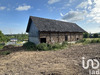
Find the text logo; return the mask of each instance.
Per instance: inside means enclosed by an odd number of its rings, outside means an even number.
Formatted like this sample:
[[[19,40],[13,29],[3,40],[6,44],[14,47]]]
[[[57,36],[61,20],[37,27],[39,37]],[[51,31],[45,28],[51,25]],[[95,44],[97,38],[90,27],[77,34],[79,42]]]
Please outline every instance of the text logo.
[[[84,69],[88,69],[90,65],[92,68],[93,69],[98,69],[100,65],[99,61],[96,59],[89,59],[86,61],[85,62],[85,57],[82,57],[82,66]]]

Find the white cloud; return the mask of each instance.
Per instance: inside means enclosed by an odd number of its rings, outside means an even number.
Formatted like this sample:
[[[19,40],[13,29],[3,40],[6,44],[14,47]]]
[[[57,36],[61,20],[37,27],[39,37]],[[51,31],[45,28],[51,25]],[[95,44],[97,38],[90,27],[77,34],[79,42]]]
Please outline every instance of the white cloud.
[[[49,4],[53,4],[60,1],[61,0],[49,0],[48,3]]]
[[[70,6],[72,4],[66,4],[66,6]]]
[[[87,16],[88,20],[88,22],[91,22],[100,23],[100,0],[87,0],[79,4],[76,8],[78,9],[82,8],[88,12]]]
[[[3,6],[2,6],[1,5],[0,10],[3,10],[7,8]]]
[[[92,6],[91,10],[89,10],[89,15],[88,13],[87,17],[91,18],[92,23],[93,22],[100,23],[100,0],[94,0]]]
[[[88,4],[91,5],[92,5],[92,1],[90,0],[88,0]]]
[[[61,16],[65,16],[61,13],[60,14]]]
[[[21,11],[27,10],[26,11],[30,9],[32,7],[29,5],[24,5],[22,6],[18,6],[16,9],[16,10]]]
[[[72,7],[72,2],[73,4],[75,0],[69,0],[69,2],[64,2],[62,7],[59,9],[66,9],[70,7],[71,5]]]
[[[67,3],[63,5],[60,9],[66,9],[70,6],[72,5],[69,3]]]
[[[70,22],[74,22],[82,20],[84,20],[85,16],[87,13],[86,11],[69,11],[69,12],[64,15],[63,15],[61,20],[67,21]]]
[[[81,3],[75,8],[87,8],[88,2],[86,1]]]
[[[71,3],[76,0],[69,0],[69,3]]]
[[[85,8],[85,9],[90,5],[92,5],[92,1],[91,0],[87,0],[85,1],[80,3],[76,8]]]
[[[93,28],[88,29],[86,30],[90,33],[100,33],[100,28],[99,27],[95,27]]]

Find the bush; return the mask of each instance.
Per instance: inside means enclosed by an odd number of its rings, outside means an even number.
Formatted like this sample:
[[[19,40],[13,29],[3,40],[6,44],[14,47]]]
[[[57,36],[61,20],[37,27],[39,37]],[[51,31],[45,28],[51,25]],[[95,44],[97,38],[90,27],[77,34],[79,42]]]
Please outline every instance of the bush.
[[[96,33],[94,34],[93,35],[94,38],[98,38],[98,34]]]
[[[5,43],[0,43],[0,49],[4,49],[3,48],[5,45]]]
[[[91,43],[97,43],[97,40],[93,39],[92,41],[91,39]]]
[[[76,42],[79,43],[88,44],[91,43],[100,43],[100,39],[83,39]]]
[[[52,49],[61,49],[62,45],[58,43],[56,45],[55,43],[52,47]]]
[[[83,37],[85,38],[89,38],[89,33],[85,32],[87,33],[83,33]]]
[[[89,40],[87,40],[82,43],[84,44],[88,44],[92,42]]]
[[[52,50],[52,45],[51,44],[47,44],[48,50]]]
[[[23,48],[29,50],[36,50],[36,45],[34,43],[30,42],[25,42],[27,43],[23,44]]]
[[[100,43],[100,39],[94,39],[90,41],[92,42],[90,43]]]
[[[7,55],[11,53],[10,51],[2,51],[1,50],[0,55]]]
[[[81,39],[83,40],[79,40],[75,43],[82,43],[86,41],[86,39]]]
[[[62,47],[64,47],[68,45],[68,43],[69,42],[65,41],[62,43]]]
[[[31,42],[28,42],[24,44],[23,47],[24,49],[29,50],[36,50],[43,51],[44,50],[45,51],[55,49],[61,49],[66,46],[69,44],[67,42],[63,42],[62,44],[57,43],[52,45],[50,44],[45,43],[41,43],[37,45],[35,45],[35,44]]]
[[[37,45],[37,49],[41,51],[42,50],[48,50],[49,48],[48,49],[49,45],[45,43],[41,43]]]
[[[3,49],[4,45],[0,45],[0,49]]]
[[[100,39],[99,40],[98,38],[97,43],[100,43]]]
[[[84,42],[88,40],[85,39],[81,39],[83,40],[80,40],[80,42]]]

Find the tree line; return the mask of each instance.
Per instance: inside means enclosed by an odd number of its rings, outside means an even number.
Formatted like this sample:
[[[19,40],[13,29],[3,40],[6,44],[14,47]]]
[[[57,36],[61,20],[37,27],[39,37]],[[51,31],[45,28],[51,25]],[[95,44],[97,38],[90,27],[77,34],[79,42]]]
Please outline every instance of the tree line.
[[[24,33],[18,34],[11,34],[5,35],[1,32],[3,31],[0,31],[0,42],[6,42],[10,41],[11,38],[15,38],[19,40],[20,41],[28,40],[28,34]]]
[[[3,31],[0,31],[0,42],[6,42],[10,41],[11,38],[15,38],[19,40],[20,41],[28,40],[28,34],[24,33],[18,34],[13,34],[5,35],[1,32]],[[95,34],[87,33],[83,33],[83,37],[86,38],[100,38],[100,33],[93,33]]]
[[[93,33],[95,34],[87,33],[83,33],[83,38],[100,38],[100,33]]]

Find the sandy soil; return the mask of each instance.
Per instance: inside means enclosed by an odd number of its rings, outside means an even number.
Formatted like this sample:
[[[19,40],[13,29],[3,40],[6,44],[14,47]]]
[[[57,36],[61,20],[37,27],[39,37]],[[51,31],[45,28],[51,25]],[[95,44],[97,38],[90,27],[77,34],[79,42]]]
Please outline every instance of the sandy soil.
[[[82,57],[84,56],[86,58],[92,58],[96,57],[100,58],[100,44],[92,44],[88,45],[76,45],[63,50],[55,51],[42,51],[42,52],[28,51],[30,52],[24,51],[12,53],[9,55],[5,56],[1,56],[0,59],[0,75],[89,75],[87,70],[85,70],[83,69],[81,64],[82,62]]]

